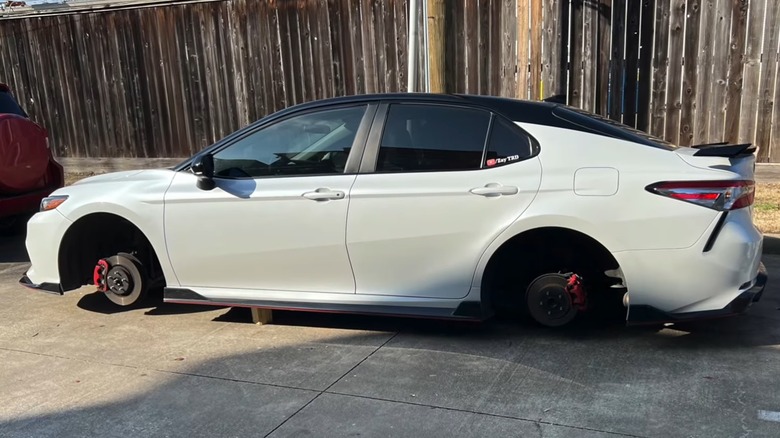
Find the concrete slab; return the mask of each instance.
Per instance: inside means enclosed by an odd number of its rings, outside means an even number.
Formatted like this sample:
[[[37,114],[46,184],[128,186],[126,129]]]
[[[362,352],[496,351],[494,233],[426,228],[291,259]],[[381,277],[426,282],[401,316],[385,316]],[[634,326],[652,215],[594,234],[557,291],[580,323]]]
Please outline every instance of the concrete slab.
[[[445,438],[458,437],[544,437],[548,438],[567,437],[589,438],[618,437],[622,435],[589,430],[480,414],[463,411],[433,408],[424,405],[328,394],[324,394],[317,398],[297,415],[285,423],[270,435],[272,438],[308,436],[325,437],[365,436],[372,437],[441,437]]]
[[[62,297],[26,290],[15,283],[27,267],[21,240],[0,240],[0,436],[263,436],[273,431],[276,436],[342,436],[355,433],[370,436],[513,436],[603,436],[607,434],[634,436],[780,436],[780,423],[770,421],[780,409],[780,281],[780,256],[765,256],[771,280],[763,299],[742,317],[670,327],[628,328],[617,326],[581,326],[559,332],[506,321],[470,324],[388,318],[277,312],[272,325],[251,325],[249,311],[164,305],[119,312],[87,289]]]
[[[609,432],[650,436],[738,436],[750,430],[762,437],[780,433],[780,425],[759,420],[756,413],[762,409],[779,410],[780,338],[780,286],[771,283],[765,297],[744,317],[663,328],[639,329],[586,327],[558,332],[506,324],[494,324],[472,333],[401,333],[335,385],[332,392],[488,414],[590,428]],[[766,261],[772,272],[780,272],[780,257],[771,257]]]
[[[0,349],[0,360],[3,370],[0,397],[0,437],[58,437],[96,436],[105,437],[153,436],[179,437],[206,436],[261,436],[268,433],[310,401],[317,394],[312,392],[181,374],[165,373],[139,368],[118,366]]]

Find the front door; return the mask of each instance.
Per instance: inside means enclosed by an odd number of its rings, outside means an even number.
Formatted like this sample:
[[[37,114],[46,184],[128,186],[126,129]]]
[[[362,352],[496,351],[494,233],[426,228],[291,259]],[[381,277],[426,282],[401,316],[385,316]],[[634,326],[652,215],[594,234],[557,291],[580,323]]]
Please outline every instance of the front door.
[[[197,177],[188,171],[182,171],[174,179],[165,197],[165,229],[168,254],[181,287],[311,292],[354,293],[354,280],[345,245],[345,230],[349,192],[356,176],[345,172],[349,155],[362,147],[352,148],[360,142],[359,127],[370,123],[366,105],[317,110],[289,117],[249,133],[213,153],[216,188],[207,192],[196,187]]]
[[[467,296],[480,257],[493,240],[525,211],[537,193],[541,180],[541,168],[531,139],[515,124],[481,109],[425,104],[394,104],[380,109],[377,118],[388,109],[381,135],[373,129],[366,151],[364,165],[352,188],[347,233],[348,248],[356,279],[357,293],[414,297],[455,299]]]

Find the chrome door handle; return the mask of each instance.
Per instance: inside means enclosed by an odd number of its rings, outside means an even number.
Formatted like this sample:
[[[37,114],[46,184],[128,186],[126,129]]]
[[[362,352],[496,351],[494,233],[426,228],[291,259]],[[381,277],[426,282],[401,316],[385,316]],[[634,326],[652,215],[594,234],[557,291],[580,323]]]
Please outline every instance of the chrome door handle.
[[[324,188],[320,188],[313,191],[303,193],[303,197],[308,199],[317,201],[328,200],[334,200],[341,199],[345,198],[345,193],[342,191],[335,191],[328,189]]]
[[[474,188],[469,191],[473,194],[483,196],[492,196],[513,195],[517,194],[519,191],[517,187],[511,186],[505,186],[495,183],[489,183],[482,187]]]

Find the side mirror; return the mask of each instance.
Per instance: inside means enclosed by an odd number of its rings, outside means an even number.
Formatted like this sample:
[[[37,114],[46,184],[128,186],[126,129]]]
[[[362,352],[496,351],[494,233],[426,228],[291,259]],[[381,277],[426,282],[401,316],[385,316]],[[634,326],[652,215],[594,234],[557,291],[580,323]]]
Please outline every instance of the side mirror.
[[[195,159],[191,166],[192,173],[198,176],[197,187],[202,190],[211,190],[215,188],[215,182],[213,178],[214,174],[214,165],[213,156],[210,154],[206,154],[200,156]]]

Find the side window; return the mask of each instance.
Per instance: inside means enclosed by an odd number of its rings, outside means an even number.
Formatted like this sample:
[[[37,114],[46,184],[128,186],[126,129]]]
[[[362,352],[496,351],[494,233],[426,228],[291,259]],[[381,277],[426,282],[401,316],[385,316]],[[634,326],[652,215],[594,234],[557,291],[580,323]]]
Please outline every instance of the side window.
[[[241,139],[214,155],[215,177],[258,177],[284,175],[338,174],[344,172],[346,162],[366,108],[365,106],[325,110],[292,117],[263,128]]]
[[[495,167],[513,163],[524,159],[532,155],[533,151],[530,138],[516,127],[500,118],[496,117],[490,135],[485,161],[485,167]]]
[[[432,105],[404,104],[395,104],[390,106],[379,148],[376,172],[427,171],[450,171],[480,169],[491,114],[485,111],[474,109]]]

